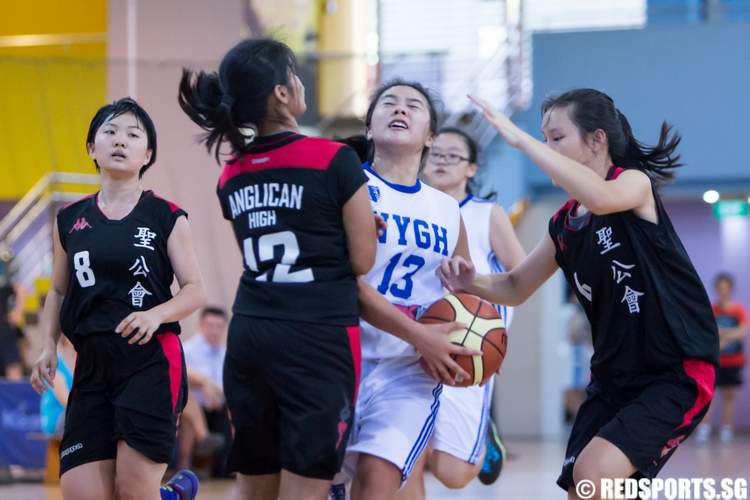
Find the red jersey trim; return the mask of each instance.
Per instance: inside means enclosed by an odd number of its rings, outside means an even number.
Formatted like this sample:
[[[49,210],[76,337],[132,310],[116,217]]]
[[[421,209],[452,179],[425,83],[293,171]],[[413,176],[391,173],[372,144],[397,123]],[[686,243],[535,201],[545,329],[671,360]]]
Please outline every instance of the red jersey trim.
[[[164,198],[158,195],[152,191],[153,192],[151,192],[154,197],[167,203],[172,213],[174,213],[179,210],[182,210],[181,207],[171,201]]]
[[[180,395],[183,377],[183,366],[182,362],[183,356],[181,344],[176,333],[166,332],[157,335],[156,337],[168,362],[168,373],[170,385],[171,400],[172,412],[178,412],[177,405]]]
[[[560,215],[564,215],[566,211],[568,211],[576,202],[577,201],[573,199],[569,199],[566,203],[559,208],[552,217],[553,221],[557,221]]]
[[[676,428],[678,429],[689,426],[693,419],[705,406],[709,404],[713,396],[715,381],[715,369],[713,365],[703,360],[690,359],[683,362],[683,367],[685,374],[695,382],[698,390],[698,394],[693,405],[683,416],[683,422]]]
[[[612,166],[609,171],[606,180],[613,180],[617,178],[625,169],[621,167],[618,167]]]
[[[258,172],[271,169],[286,168],[326,170],[333,158],[344,145],[327,139],[309,137],[285,145],[271,151],[246,153],[240,158],[225,164],[219,182],[220,189],[232,178],[240,174]]]

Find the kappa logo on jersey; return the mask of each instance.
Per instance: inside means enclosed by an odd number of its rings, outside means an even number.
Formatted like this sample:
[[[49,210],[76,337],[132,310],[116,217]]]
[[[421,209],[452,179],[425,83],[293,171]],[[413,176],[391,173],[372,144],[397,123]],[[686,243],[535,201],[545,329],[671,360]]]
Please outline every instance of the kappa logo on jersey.
[[[378,186],[376,186],[368,185],[368,190],[369,196],[372,202],[376,203],[380,200],[381,196],[380,190]]]
[[[669,440],[663,448],[660,455],[660,458],[663,458],[679,445],[686,437],[684,434],[675,438]]]
[[[68,234],[72,234],[73,232],[77,232],[85,229],[89,229],[93,227],[88,223],[88,222],[85,217],[81,217],[76,220],[76,221],[71,228]]]

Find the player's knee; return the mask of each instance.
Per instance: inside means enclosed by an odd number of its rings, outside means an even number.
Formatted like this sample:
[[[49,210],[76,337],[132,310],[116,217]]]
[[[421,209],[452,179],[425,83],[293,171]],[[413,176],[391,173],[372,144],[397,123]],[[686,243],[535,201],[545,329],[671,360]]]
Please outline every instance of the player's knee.
[[[437,479],[446,487],[450,489],[461,489],[468,485],[478,474],[478,469],[470,464],[464,463],[459,466],[445,467],[445,466],[437,468],[434,472]]]
[[[455,471],[455,472],[448,474],[443,477],[438,477],[441,483],[446,487],[450,489],[461,489],[467,486],[475,476],[475,475],[469,473],[464,471]]]
[[[462,489],[472,481],[478,475],[481,466],[468,463],[453,457],[450,457],[438,452],[434,458],[430,463],[431,470],[437,479],[446,487],[450,489]]]
[[[356,478],[360,491],[365,492],[390,491],[391,490],[395,493],[399,488],[401,480],[401,473],[395,466],[383,460],[371,458],[366,459],[361,459],[357,467]]]
[[[148,497],[149,495],[153,495],[153,492],[146,492],[139,486],[139,482],[132,477],[127,478],[125,477],[116,477],[115,482],[115,489],[116,493],[115,497],[119,500],[137,500]]]

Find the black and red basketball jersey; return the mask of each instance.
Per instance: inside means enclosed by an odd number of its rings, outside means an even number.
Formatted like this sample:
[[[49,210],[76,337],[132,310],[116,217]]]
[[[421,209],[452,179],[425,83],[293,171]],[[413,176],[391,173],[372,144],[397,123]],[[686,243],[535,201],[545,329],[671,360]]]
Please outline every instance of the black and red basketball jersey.
[[[718,333],[707,294],[665,210],[656,189],[653,189],[659,224],[654,224],[637,216],[632,210],[604,215],[585,214],[577,216],[578,201],[569,200],[549,221],[549,232],[556,248],[556,260],[583,307],[592,326],[594,349],[591,365],[593,376],[624,386],[638,384],[653,374],[681,365],[685,359],[702,359],[718,365]],[[616,178],[623,170],[611,167],[607,180]]]
[[[357,287],[349,259],[342,214],[342,206],[367,180],[356,154],[351,148],[326,139],[307,137],[290,131],[258,138],[242,156],[227,163],[224,167],[218,184],[217,191],[224,217],[231,221],[236,239],[243,256],[244,266],[233,309],[235,313],[251,316],[341,325],[352,325],[358,322]]]
[[[61,330],[70,337],[113,331],[120,321],[132,312],[148,310],[172,298],[170,287],[175,278],[167,250],[168,239],[178,218],[188,214],[174,204],[158,197],[151,191],[144,191],[133,210],[121,220],[109,220],[97,206],[97,194],[84,198],[61,209],[57,216],[58,232],[63,248],[66,252],[69,271],[68,286],[60,312]],[[179,323],[162,324],[157,332],[167,331],[179,333]]]

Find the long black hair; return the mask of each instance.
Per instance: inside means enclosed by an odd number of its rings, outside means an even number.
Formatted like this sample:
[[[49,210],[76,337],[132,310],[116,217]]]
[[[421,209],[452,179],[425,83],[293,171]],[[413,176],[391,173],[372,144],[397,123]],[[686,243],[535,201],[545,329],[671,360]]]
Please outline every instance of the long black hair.
[[[365,124],[366,128],[370,127],[373,114],[378,102],[385,92],[393,87],[402,86],[410,87],[419,92],[426,100],[430,117],[430,122],[429,124],[431,133],[435,134],[438,126],[439,112],[437,108],[438,99],[433,92],[418,82],[405,80],[398,78],[390,81],[380,86],[372,96],[365,117]],[[337,140],[346,144],[353,148],[357,153],[361,161],[373,162],[374,154],[374,146],[373,141],[368,139],[365,135],[357,135],[346,138]],[[423,159],[427,149],[423,150]]]
[[[258,126],[268,113],[268,99],[277,85],[290,86],[290,73],[297,74],[297,62],[294,53],[286,44],[270,38],[246,39],[231,49],[224,57],[217,72],[197,72],[184,68],[179,86],[178,103],[189,118],[207,132],[200,137],[209,152],[214,152],[216,160],[220,163],[220,147],[223,142],[229,142],[233,155],[240,154],[258,133]]]
[[[542,116],[554,108],[569,108],[570,119],[582,132],[591,133],[601,128],[607,136],[610,155],[615,165],[625,168],[635,168],[643,171],[658,184],[671,180],[674,176],[672,170],[681,166],[680,155],[675,153],[682,137],[666,122],[662,122],[658,144],[649,146],[637,140],[633,135],[631,127],[626,117],[615,105],[611,97],[599,90],[582,88],[568,91],[558,96],[545,99],[542,105]]]
[[[133,114],[138,122],[144,129],[147,139],[147,148],[152,151],[149,161],[139,171],[139,178],[142,178],[146,171],[152,166],[156,159],[157,151],[157,139],[156,130],[153,122],[148,113],[133,99],[129,97],[124,97],[101,107],[95,114],[90,123],[86,139],[86,143],[87,147],[94,143],[96,134],[99,128],[107,121],[124,114],[129,113]],[[99,165],[94,161],[97,170],[99,170]]]

